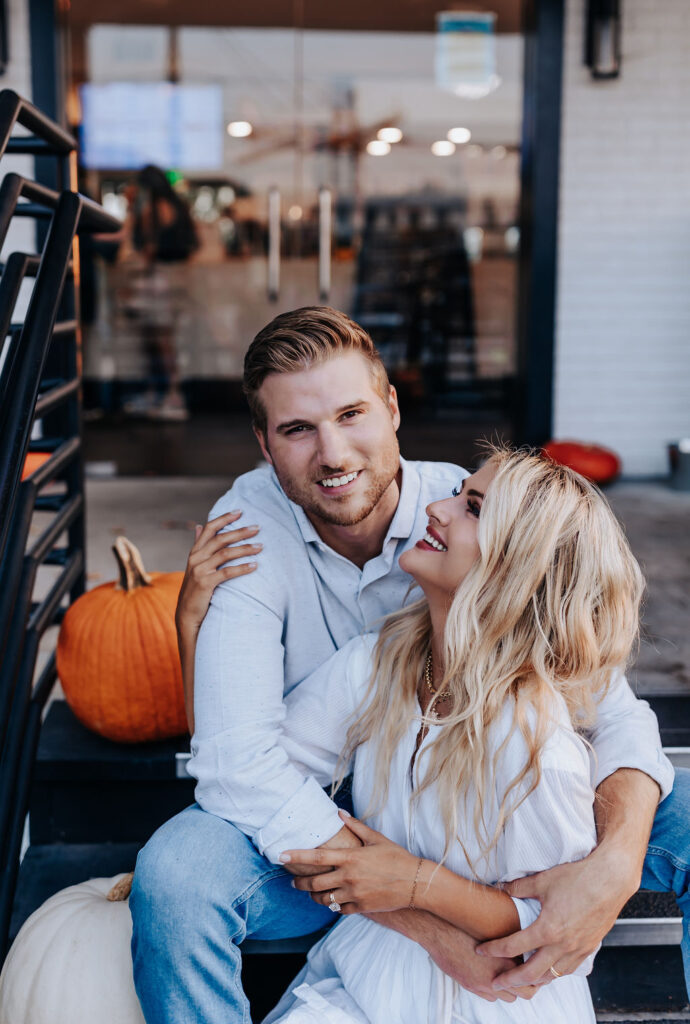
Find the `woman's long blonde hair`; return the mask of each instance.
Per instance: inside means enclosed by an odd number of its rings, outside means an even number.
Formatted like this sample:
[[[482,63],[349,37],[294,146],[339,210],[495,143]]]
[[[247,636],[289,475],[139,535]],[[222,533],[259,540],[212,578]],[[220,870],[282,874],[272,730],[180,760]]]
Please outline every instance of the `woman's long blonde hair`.
[[[497,470],[483,501],[478,528],[479,557],[453,596],[446,622],[444,644],[445,673],[437,688],[452,691],[452,710],[431,746],[427,771],[416,780],[415,797],[436,783],[446,835],[446,853],[458,835],[458,800],[474,790],[474,827],[484,856],[491,851],[515,806],[538,785],[540,777],[540,753],[550,731],[554,691],[563,696],[576,728],[589,724],[614,672],[625,666],[637,636],[639,606],[645,582],[623,532],[602,494],[580,475],[533,452],[491,448],[490,460]],[[420,600],[386,618],[375,648],[373,674],[361,714],[348,730],[343,758],[345,764],[361,743],[375,736],[377,747],[373,804],[368,813],[385,801],[393,754],[413,718],[418,716],[417,693],[431,641],[431,620],[426,600]],[[487,734],[511,698],[513,705],[513,726],[522,732],[529,755],[524,768],[503,796],[495,829],[488,830],[485,821],[486,796],[491,792],[496,765],[511,733],[487,765]]]

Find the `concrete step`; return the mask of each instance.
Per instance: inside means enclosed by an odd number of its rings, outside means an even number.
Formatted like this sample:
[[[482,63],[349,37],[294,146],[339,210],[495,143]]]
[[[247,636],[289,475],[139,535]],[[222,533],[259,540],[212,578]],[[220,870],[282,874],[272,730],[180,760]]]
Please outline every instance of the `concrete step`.
[[[597,1014],[597,1024],[677,1024],[677,1022],[690,1022],[690,1012],[681,1011],[676,1013],[671,1012],[655,1014],[644,1012],[638,1014],[624,1013],[605,1013]]]
[[[627,903],[610,933],[604,939],[604,946],[645,946],[678,945],[682,938],[682,918],[673,894],[640,890]]]

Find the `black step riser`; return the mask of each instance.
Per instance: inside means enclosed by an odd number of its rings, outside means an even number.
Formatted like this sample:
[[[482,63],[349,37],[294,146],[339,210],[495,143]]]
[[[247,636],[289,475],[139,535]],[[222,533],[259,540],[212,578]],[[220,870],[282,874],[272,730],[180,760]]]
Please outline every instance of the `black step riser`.
[[[145,843],[155,830],[167,820],[194,802],[194,781],[190,779],[153,782],[116,782],[106,781],[73,783],[62,781],[54,783],[41,782],[34,784],[30,806],[30,842],[34,844],[67,843],[137,842]]]
[[[688,999],[685,987],[680,946],[652,947],[606,947],[601,949],[597,955],[593,972],[589,979],[590,989],[596,1009],[601,1011],[636,1012],[646,1011],[657,1012],[681,1011],[687,1007]]]
[[[668,746],[690,746],[690,704],[689,695],[680,694],[678,695],[661,696],[653,695],[644,697],[648,702],[658,719],[663,745]]]
[[[52,704],[43,724],[35,768],[30,807],[30,840],[32,844],[126,842],[144,843],[159,826],[194,801],[194,780],[185,774],[178,779],[176,753],[189,750],[189,738],[184,737],[152,743],[120,744],[105,739],[88,730],[78,721],[63,701]]]

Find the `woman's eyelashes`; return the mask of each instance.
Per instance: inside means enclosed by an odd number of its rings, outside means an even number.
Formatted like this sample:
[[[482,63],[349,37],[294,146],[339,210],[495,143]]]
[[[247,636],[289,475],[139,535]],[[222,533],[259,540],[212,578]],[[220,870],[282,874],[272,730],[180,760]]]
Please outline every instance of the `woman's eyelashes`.
[[[466,503],[468,511],[477,518],[479,518],[481,509],[481,504],[476,499],[468,498]],[[453,497],[457,497],[461,496],[462,490],[462,486],[458,487],[453,487],[451,494]]]

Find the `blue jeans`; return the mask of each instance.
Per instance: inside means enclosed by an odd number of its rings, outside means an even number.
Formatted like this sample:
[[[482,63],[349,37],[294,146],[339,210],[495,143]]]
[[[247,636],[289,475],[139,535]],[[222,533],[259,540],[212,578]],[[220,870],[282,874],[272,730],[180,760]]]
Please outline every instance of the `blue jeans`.
[[[263,939],[284,938],[310,934],[334,923],[334,914],[325,907],[313,902],[308,894],[292,888],[290,874],[261,856],[246,835],[225,820],[204,811],[195,804],[165,823],[138,854],[130,902],[134,927],[132,942],[135,988],[148,1024],[251,1024],[249,1004],[241,985],[241,953],[237,946],[246,938]]]
[[[132,944],[135,985],[147,1024],[250,1024],[249,1005],[241,986],[241,954],[238,946],[245,938],[268,939],[306,935],[333,923],[333,913],[291,887],[289,873],[264,859],[245,835],[229,823],[193,805],[162,826],[139,854],[130,901],[134,927]],[[674,891],[683,914],[683,955],[686,985],[690,985],[690,770],[677,769],[674,790],[657,811],[644,868],[641,886],[658,891]]]
[[[690,769],[676,767],[674,787],[670,795],[660,804],[655,817],[643,869],[641,888],[662,892],[673,892],[683,917],[683,934],[681,946],[686,987],[690,997]]]

